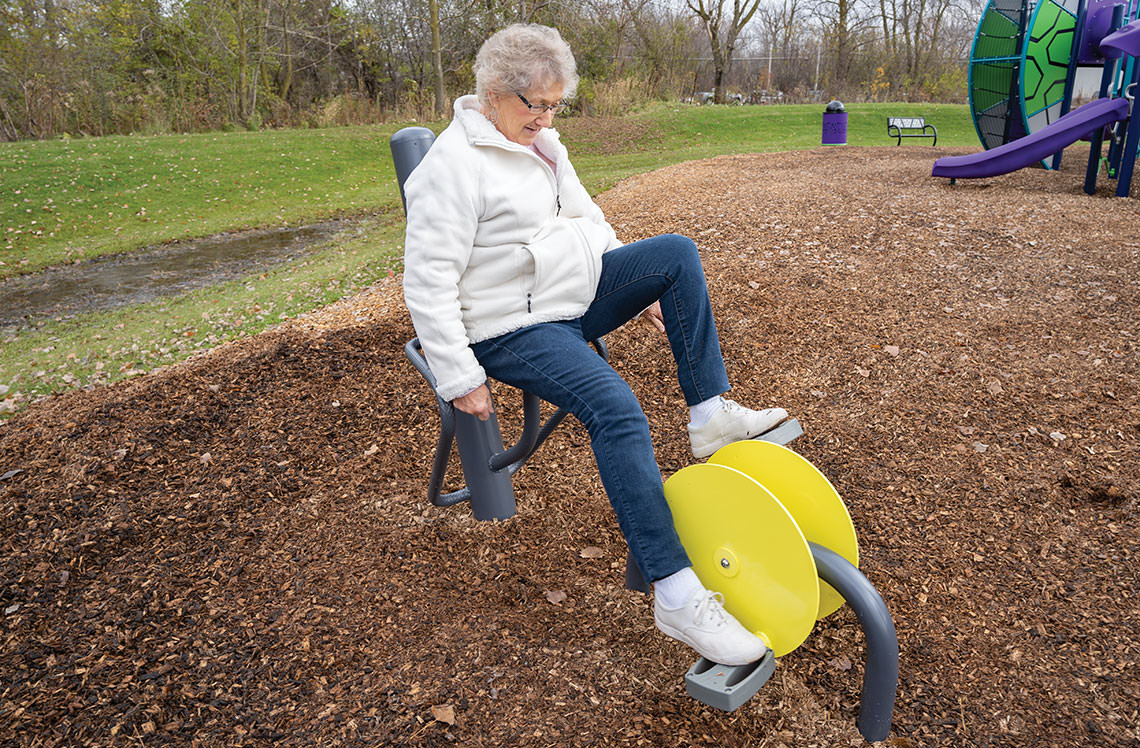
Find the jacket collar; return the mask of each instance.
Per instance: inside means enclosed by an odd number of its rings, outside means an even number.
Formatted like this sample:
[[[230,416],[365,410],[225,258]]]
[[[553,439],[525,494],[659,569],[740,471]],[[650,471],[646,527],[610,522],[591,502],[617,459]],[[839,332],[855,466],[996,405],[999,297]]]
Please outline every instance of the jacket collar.
[[[478,99],[475,95],[465,95],[454,101],[454,118],[462,127],[469,142],[473,145],[493,144],[501,147],[527,150],[526,147],[507,139],[483,114]],[[537,148],[557,163],[562,158],[566,156],[565,147],[561,144],[559,133],[552,128],[544,128],[535,139]]]

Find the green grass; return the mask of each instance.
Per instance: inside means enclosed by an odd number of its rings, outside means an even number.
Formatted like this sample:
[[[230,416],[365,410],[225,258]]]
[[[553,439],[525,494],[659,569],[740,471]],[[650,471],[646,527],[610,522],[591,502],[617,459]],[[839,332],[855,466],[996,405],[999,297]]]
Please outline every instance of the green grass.
[[[388,140],[395,126],[140,137],[113,137],[13,143],[0,146],[0,163],[3,167],[0,213],[0,278],[57,264],[170,241],[243,228],[303,223],[331,216],[358,214],[397,207]]]
[[[0,362],[0,382],[23,394],[21,400],[86,384],[107,383],[171,363],[235,338],[255,334],[283,320],[320,308],[344,296],[356,292],[395,270],[391,249],[402,237],[403,222],[366,219],[360,232],[348,232],[299,261],[279,265],[266,273],[112,311],[85,314],[73,320],[53,320],[34,330],[24,331],[5,340]]]
[[[596,194],[628,176],[679,162],[727,154],[811,149],[820,146],[823,106],[818,104],[770,106],[693,106],[656,104],[647,111],[630,117],[647,122],[646,134],[627,151],[610,155],[588,152],[574,157],[576,168],[588,188]],[[848,146],[880,146],[895,145],[886,135],[886,116],[924,116],[938,128],[940,147],[976,147],[978,143],[968,109],[963,105],[894,103],[890,104],[857,104],[848,107]],[[931,141],[915,139],[903,143],[930,145]],[[574,140],[568,139],[572,154],[576,153]]]
[[[387,139],[402,125],[148,137],[121,137],[0,144],[0,278],[52,265],[184,238],[250,227],[302,224],[334,216],[365,216],[356,226],[303,258],[251,277],[133,307],[46,321],[0,340],[0,416],[39,396],[80,386],[114,381],[182,358],[231,339],[259,332],[283,319],[314,310],[400,270],[403,222]],[[621,121],[566,121],[563,135],[583,181],[595,195],[628,176],[683,161],[731,153],[818,148],[823,106],[703,107],[656,104]],[[848,143],[852,146],[893,146],[885,131],[886,115],[923,115],[939,127],[939,146],[976,146],[968,109],[956,105],[867,104],[849,106]],[[437,132],[446,122],[430,123]]]

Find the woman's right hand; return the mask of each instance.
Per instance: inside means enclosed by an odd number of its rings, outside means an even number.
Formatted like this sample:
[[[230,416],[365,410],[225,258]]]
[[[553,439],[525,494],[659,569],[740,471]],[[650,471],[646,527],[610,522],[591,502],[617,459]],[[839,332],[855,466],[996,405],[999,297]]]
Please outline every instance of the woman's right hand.
[[[485,383],[471,392],[452,401],[453,406],[461,411],[475,416],[482,421],[486,421],[494,411],[489,388]]]

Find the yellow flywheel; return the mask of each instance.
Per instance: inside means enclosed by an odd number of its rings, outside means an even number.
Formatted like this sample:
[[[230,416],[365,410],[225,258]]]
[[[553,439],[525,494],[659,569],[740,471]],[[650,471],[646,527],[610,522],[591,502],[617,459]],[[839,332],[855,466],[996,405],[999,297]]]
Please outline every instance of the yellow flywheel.
[[[805,538],[838,554],[858,568],[859,561],[857,537],[848,510],[832,485],[822,473],[804,458],[786,447],[770,442],[751,440],[728,444],[709,457],[709,463],[728,466],[746,474],[765,487],[789,512]],[[843,606],[843,598],[827,583],[819,580],[820,591],[819,620]]]
[[[811,632],[819,606],[819,584],[816,567],[807,542],[791,515],[769,490],[745,473],[723,464],[695,464],[680,470],[665,482],[665,492],[678,534],[703,585],[724,595],[726,608],[748,629],[764,639],[777,657],[796,649]]]

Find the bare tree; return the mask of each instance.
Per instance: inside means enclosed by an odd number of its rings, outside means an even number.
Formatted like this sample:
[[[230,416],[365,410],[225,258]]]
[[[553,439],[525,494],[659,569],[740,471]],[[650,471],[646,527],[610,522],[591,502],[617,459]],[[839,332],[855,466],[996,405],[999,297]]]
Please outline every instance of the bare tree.
[[[802,18],[805,14],[802,0],[778,0],[759,10],[758,19],[764,29],[765,45],[768,55],[768,67],[765,88],[771,88],[773,75],[772,70],[773,56],[784,62],[792,58],[802,30]],[[777,74],[776,79],[777,88],[783,84],[779,81],[782,76]],[[789,67],[782,64],[781,68]]]
[[[850,82],[852,67],[860,49],[868,44],[873,38],[866,32],[873,27],[874,15],[865,11],[859,0],[819,0],[815,8],[815,14],[822,25],[825,44],[829,59],[830,83],[836,94],[846,90]]]
[[[725,102],[724,80],[732,65],[734,51],[742,29],[749,23],[760,5],[760,0],[732,0],[731,15],[726,17],[725,5],[728,0],[686,0],[687,7],[700,19],[710,43],[714,72],[714,103],[721,103]]]
[[[953,0],[879,0],[880,25],[886,53],[897,73],[896,78],[901,77],[911,83],[919,81],[930,69],[930,62],[941,49],[942,38],[949,12],[956,6]]]

